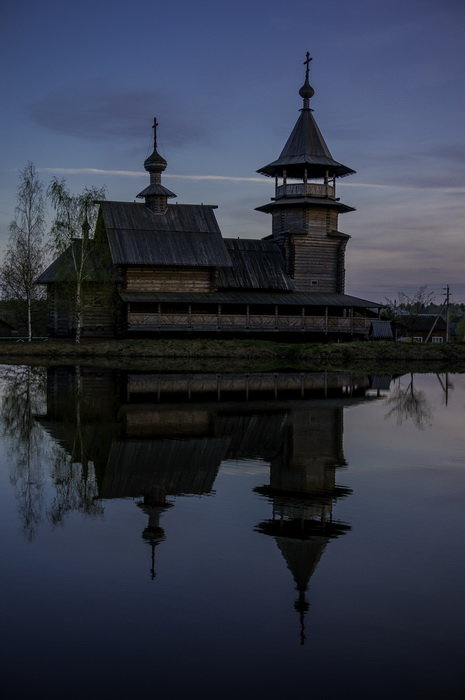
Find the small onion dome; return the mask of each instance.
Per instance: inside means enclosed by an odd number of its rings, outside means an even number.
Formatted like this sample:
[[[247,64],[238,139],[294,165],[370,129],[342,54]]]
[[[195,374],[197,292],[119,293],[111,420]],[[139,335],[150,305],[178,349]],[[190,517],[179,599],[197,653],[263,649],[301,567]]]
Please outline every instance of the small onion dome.
[[[300,96],[305,99],[309,99],[313,96],[315,92],[311,85],[309,84],[308,77],[306,77],[304,85],[300,88],[299,93]]]
[[[153,153],[144,161],[144,168],[149,172],[161,172],[165,170],[167,166],[167,161],[154,149]]]

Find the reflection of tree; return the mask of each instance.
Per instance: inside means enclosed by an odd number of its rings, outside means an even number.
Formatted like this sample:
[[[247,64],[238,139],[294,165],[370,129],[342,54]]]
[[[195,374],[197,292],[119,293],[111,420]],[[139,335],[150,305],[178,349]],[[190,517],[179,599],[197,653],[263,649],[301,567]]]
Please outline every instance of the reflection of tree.
[[[414,375],[410,372],[410,379],[407,385],[401,385],[401,378],[398,379],[397,385],[390,396],[386,401],[387,405],[391,407],[384,418],[388,419],[395,416],[397,424],[400,425],[406,421],[411,420],[415,427],[421,430],[430,425],[432,420],[432,410],[423,391],[415,389],[414,384]]]
[[[455,388],[453,383],[449,379],[449,373],[445,371],[444,376],[444,381],[439,373],[437,373],[436,376],[443,392],[443,403],[447,406],[448,404],[450,391]]]
[[[84,448],[83,426],[81,420],[81,396],[78,385],[73,407],[78,418],[74,426],[72,454],[70,454],[57,442],[50,444],[46,439],[46,434],[36,417],[44,412],[45,402],[46,378],[45,369],[25,366],[2,367],[0,372],[3,394],[0,410],[0,423],[3,434],[8,440],[8,454],[11,467],[10,479],[15,488],[19,516],[27,539],[32,540],[46,512],[52,525],[61,524],[66,514],[72,511],[79,511],[89,515],[99,515],[103,510],[103,506],[97,499],[97,487],[93,465],[87,458]],[[50,475],[55,487],[49,507],[44,506],[46,477],[44,464],[50,465]]]
[[[50,521],[54,525],[62,524],[67,513],[74,511],[82,512],[88,515],[98,515],[103,513],[103,504],[97,500],[98,492],[93,466],[86,461],[82,463],[75,462],[69,454],[59,446],[55,444],[52,455],[52,476],[55,487],[55,491],[51,506],[48,513]]]
[[[85,427],[82,418],[83,409],[82,392],[82,381],[80,368],[76,366],[76,378],[74,394],[74,408],[75,418],[72,450],[70,454],[57,445],[54,449],[52,463],[53,463],[52,476],[55,486],[55,493],[49,514],[50,520],[54,525],[61,524],[66,514],[72,511],[79,511],[89,515],[98,515],[103,513],[103,504],[98,499],[98,488],[93,465],[89,460],[86,452],[84,435]]]
[[[32,540],[42,518],[44,478],[42,463],[44,439],[43,431],[34,418],[39,413],[44,400],[45,380],[45,371],[41,368],[35,368],[27,366],[4,367],[0,373],[0,377],[3,385],[3,398],[0,410],[0,419],[3,433],[9,440],[9,455],[11,462],[11,472],[10,479],[15,488],[20,518],[27,538]]]

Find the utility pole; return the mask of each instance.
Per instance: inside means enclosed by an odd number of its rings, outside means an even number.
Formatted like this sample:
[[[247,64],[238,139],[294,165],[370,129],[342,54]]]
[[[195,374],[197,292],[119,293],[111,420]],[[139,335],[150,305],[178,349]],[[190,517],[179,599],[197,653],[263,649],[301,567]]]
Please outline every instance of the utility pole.
[[[449,316],[450,294],[450,288],[448,283],[444,289],[445,291],[445,299],[446,321],[446,343],[450,342],[450,320]]]

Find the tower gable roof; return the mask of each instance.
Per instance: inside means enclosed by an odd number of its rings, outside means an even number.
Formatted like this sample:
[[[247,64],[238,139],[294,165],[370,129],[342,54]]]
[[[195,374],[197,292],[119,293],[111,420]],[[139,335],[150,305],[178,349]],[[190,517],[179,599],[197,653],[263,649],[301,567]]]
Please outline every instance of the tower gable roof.
[[[302,178],[306,168],[308,177],[323,177],[327,170],[330,176],[341,177],[356,172],[346,166],[334,160],[313,116],[311,108],[303,108],[297,121],[278,159],[258,170],[259,173],[270,176],[281,175],[283,170],[286,170],[287,176],[292,177]]]

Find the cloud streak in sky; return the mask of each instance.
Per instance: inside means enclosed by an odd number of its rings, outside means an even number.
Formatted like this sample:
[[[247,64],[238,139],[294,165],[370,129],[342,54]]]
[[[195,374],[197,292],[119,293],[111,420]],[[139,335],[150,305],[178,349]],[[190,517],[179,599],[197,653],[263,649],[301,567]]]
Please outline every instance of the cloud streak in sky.
[[[136,178],[147,177],[147,173],[143,171],[120,170],[89,168],[57,168],[48,167],[44,168],[38,168],[38,171],[60,175],[105,175],[111,177],[115,176],[132,177]],[[338,187],[354,187],[371,188],[393,190],[406,190],[423,191],[427,189],[446,191],[452,194],[456,194],[465,193],[465,187],[452,187],[447,185],[442,187],[432,186],[429,187],[425,186],[398,184],[369,183],[351,182],[340,182]],[[205,175],[164,173],[163,178],[195,180],[199,181],[206,180],[221,181],[254,182],[269,185],[270,179],[262,177],[247,177],[207,174]]]

